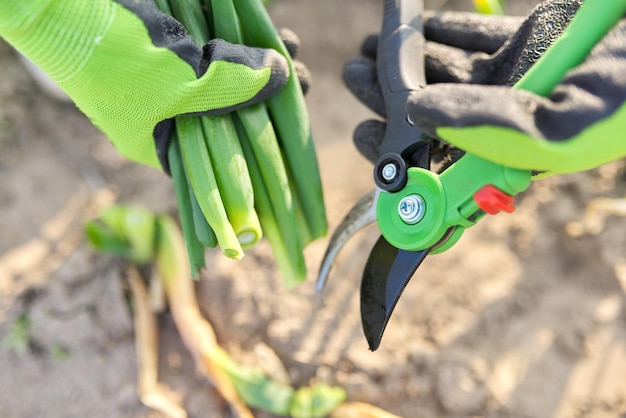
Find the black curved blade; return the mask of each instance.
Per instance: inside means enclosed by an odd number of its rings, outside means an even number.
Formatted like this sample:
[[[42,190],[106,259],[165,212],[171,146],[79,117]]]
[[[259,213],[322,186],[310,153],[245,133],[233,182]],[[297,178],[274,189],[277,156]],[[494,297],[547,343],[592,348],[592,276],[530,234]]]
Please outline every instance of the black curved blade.
[[[396,304],[407,284],[416,270],[430,251],[430,249],[414,252],[398,249],[389,243],[382,235],[372,250],[366,264],[363,274],[361,286],[361,315],[363,330],[371,351],[375,351],[379,346],[383,333]]]

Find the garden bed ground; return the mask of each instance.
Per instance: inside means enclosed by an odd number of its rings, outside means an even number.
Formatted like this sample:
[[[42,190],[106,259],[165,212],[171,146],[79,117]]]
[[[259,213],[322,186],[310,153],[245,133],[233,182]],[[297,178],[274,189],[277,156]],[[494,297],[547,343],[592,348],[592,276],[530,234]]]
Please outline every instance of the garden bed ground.
[[[311,279],[292,293],[283,291],[266,244],[237,263],[211,251],[197,290],[202,308],[215,327],[220,343],[243,362],[255,363],[254,348],[262,342],[279,354],[296,386],[318,380],[345,387],[350,400],[370,402],[405,418],[502,417],[626,417],[626,218],[609,218],[606,229],[597,236],[572,237],[566,233],[567,223],[581,219],[587,203],[597,197],[623,197],[626,193],[625,165],[616,162],[599,170],[537,182],[520,198],[516,213],[484,220],[447,253],[430,257],[407,288],[377,353],[369,352],[360,327],[358,296],[360,275],[369,250],[378,236],[375,226],[363,232],[342,251],[323,297],[314,293],[314,276],[328,240],[320,240],[306,249]],[[82,238],[81,223],[111,200],[175,214],[175,202],[169,178],[159,172],[126,162],[74,106],[58,103],[40,92],[6,44],[0,44],[0,338],[5,342],[0,349],[0,416],[9,418],[80,417],[159,417],[140,403],[135,393],[136,369],[131,318],[127,303],[122,261],[94,254]],[[330,225],[333,229],[353,203],[372,187],[370,165],[352,148],[351,131],[361,119],[372,116],[341,86],[341,65],[358,50],[360,40],[379,26],[380,0],[284,0],[275,2],[271,12],[278,23],[295,29],[303,39],[301,58],[313,72],[314,84],[308,98],[322,171]],[[167,313],[160,317],[162,378],[182,394],[191,417],[230,417],[221,400],[195,369]],[[21,319],[30,321],[29,347],[21,354],[5,338]],[[470,9],[471,1],[432,1],[427,6]],[[524,14],[532,2],[517,1],[511,13]]]

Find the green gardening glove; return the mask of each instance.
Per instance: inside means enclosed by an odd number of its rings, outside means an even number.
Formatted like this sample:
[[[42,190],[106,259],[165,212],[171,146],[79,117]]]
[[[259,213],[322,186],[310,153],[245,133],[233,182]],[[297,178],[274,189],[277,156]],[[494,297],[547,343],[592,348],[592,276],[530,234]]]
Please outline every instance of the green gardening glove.
[[[574,172],[593,168],[626,155],[626,20],[622,19],[595,47],[583,63],[569,72],[549,96],[545,98],[520,90],[513,90],[507,86],[443,84],[429,86],[409,99],[408,111],[417,128],[426,133],[433,134],[466,151],[506,166],[543,172],[542,176],[549,174]],[[485,54],[469,55],[468,59],[497,75],[501,55],[515,64],[507,81],[509,85],[517,82],[519,73],[524,73],[566,26],[579,6],[579,1],[561,1],[543,2],[501,50],[490,56]],[[488,83],[498,77],[489,77],[482,81]]]
[[[123,155],[136,162],[168,170],[166,153],[173,117],[184,114],[220,114],[267,99],[284,85],[289,75],[289,68],[285,58],[275,51],[234,45],[220,40],[213,40],[202,48],[196,45],[179,22],[159,11],[152,0],[0,0],[0,36],[35,63],[55,81],[100,130],[104,132]]]
[[[427,85],[445,82],[487,84],[486,79],[491,79],[491,84],[506,84],[511,73],[517,72],[521,78],[521,69],[513,70],[514,61],[507,59],[506,54],[501,54],[499,59],[486,68],[474,62],[479,58],[485,58],[498,51],[509,38],[517,31],[524,19],[520,17],[504,16],[493,17],[475,13],[425,11],[423,18],[424,33],[426,40],[423,51]],[[367,36],[361,46],[361,54],[347,61],[343,70],[343,80],[346,86],[359,100],[382,118],[387,118],[383,95],[378,82],[376,62],[377,58],[378,34]],[[381,157],[379,148],[386,129],[386,122],[371,118],[359,124],[354,133],[354,142],[359,152],[373,164]],[[437,144],[438,153],[431,156],[433,162],[437,164],[439,159],[449,160],[458,158],[463,153],[448,146]],[[484,52],[475,54],[474,50]]]
[[[594,49],[583,63],[569,72],[549,97],[544,98],[531,93],[511,88],[562,33],[583,2],[578,0],[551,0],[542,3],[514,30],[510,30],[516,19],[449,12],[430,14],[425,21],[426,49],[426,71],[429,85],[411,97],[407,106],[408,113],[417,128],[429,135],[440,138],[461,149],[502,165],[552,174],[590,169],[626,155],[626,21],[622,20]],[[364,150],[375,150],[379,128],[370,124],[369,129],[358,128],[354,140]],[[348,70],[348,79],[353,80],[358,70]],[[357,97],[366,96],[357,92]]]

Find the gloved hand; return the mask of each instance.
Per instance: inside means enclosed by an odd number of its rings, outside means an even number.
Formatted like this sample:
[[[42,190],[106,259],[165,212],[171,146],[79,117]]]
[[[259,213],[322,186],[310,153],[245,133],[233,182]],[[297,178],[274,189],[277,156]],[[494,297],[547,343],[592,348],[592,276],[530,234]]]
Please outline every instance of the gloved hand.
[[[151,166],[167,168],[167,145],[173,117],[182,114],[215,115],[267,99],[284,85],[290,73],[286,60],[276,51],[235,45],[214,39],[202,48],[197,46],[179,22],[159,11],[151,0],[1,0],[0,5],[0,36],[44,70],[70,97],[98,128],[104,132],[122,154],[131,160]]]
[[[510,89],[541,56],[566,27],[582,3],[578,0],[550,0],[539,5],[523,23],[518,19],[449,12],[427,15],[425,21],[427,81],[433,84],[414,94],[407,105],[407,110],[416,127],[427,134],[436,136],[464,150],[506,166],[550,173],[562,173],[589,169],[626,155],[626,142],[622,138],[626,125],[626,21],[622,20],[595,48],[583,63],[568,73],[549,97],[543,98],[528,92]],[[346,64],[344,75],[345,83],[359,98],[380,114],[382,99],[375,78],[375,69],[361,57]],[[367,121],[355,130],[355,143],[368,159],[375,157],[384,125]],[[364,44],[364,51],[371,55],[373,40]]]

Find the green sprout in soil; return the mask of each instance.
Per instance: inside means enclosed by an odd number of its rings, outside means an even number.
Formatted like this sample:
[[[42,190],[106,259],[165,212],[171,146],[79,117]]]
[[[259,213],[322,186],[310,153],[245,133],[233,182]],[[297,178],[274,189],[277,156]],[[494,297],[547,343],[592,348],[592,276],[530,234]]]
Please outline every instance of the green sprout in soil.
[[[23,354],[27,352],[31,342],[31,321],[26,313],[21,313],[13,323],[9,332],[3,340],[3,346],[8,349],[12,350],[18,354]]]
[[[51,354],[53,359],[57,361],[62,361],[68,359],[71,355],[71,354],[70,350],[66,347],[62,345],[58,344],[55,344],[51,346],[50,351]]]

